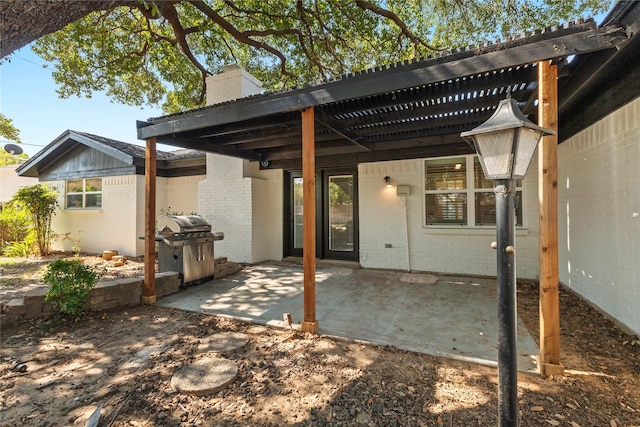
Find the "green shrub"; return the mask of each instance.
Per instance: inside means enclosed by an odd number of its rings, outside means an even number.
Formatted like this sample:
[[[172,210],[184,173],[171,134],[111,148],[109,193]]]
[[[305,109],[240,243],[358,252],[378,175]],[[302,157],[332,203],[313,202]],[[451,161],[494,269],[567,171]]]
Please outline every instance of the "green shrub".
[[[87,310],[89,292],[92,290],[100,278],[101,274],[98,270],[84,265],[77,260],[71,260],[59,259],[50,263],[44,276],[44,282],[52,286],[45,296],[46,301],[51,301],[52,306],[58,309],[64,314],[73,316],[77,319]]]
[[[50,251],[51,240],[53,236],[53,232],[51,227],[53,217],[58,206],[57,198],[58,194],[52,186],[43,184],[37,184],[33,186],[20,188],[14,195],[10,202],[28,211],[31,219],[32,227],[35,232],[35,241],[39,254],[42,256],[48,255]]]
[[[18,242],[7,242],[3,250],[3,254],[8,257],[26,257],[30,255],[33,251],[34,245],[33,241],[30,242],[25,240]]]
[[[4,204],[0,204],[0,247],[4,247],[7,242],[18,242],[24,240],[29,232],[31,219],[28,211],[11,203],[6,203]]]

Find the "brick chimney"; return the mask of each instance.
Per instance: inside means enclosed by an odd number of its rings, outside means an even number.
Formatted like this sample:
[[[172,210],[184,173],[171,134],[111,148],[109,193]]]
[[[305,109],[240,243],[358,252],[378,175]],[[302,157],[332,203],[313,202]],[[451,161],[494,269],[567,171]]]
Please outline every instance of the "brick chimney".
[[[262,83],[257,79],[237,64],[228,64],[220,67],[223,72],[206,78],[207,95],[206,100],[206,105],[211,105],[229,101],[261,93],[262,89]]]

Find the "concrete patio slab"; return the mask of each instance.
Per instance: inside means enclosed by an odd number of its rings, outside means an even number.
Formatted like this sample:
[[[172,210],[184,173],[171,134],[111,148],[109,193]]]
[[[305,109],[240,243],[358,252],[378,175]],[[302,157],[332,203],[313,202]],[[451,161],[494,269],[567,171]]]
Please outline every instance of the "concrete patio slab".
[[[405,272],[352,268],[340,265],[318,266],[316,273],[316,311],[320,334],[364,341],[434,355],[492,365],[497,365],[497,309],[495,280],[469,277],[435,276],[435,281],[422,274],[411,277]],[[288,327],[283,320],[283,313],[291,313],[295,328],[303,319],[303,271],[301,266],[282,262],[249,266],[237,274],[205,283],[159,300],[157,305],[190,311],[234,317],[260,324]],[[540,350],[520,319],[518,321],[518,369],[524,371],[536,371],[534,360]]]

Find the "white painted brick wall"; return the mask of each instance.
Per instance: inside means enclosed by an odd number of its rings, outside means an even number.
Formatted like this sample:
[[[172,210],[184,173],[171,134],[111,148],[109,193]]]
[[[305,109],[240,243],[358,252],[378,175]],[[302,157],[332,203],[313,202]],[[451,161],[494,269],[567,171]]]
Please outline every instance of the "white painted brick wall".
[[[145,178],[141,175],[125,175],[103,178],[103,205],[101,209],[74,210],[64,209],[64,181],[51,182],[60,194],[59,200],[60,208],[53,220],[53,230],[61,236],[54,243],[53,248],[57,250],[71,251],[73,240],[77,241],[82,252],[100,254],[105,250],[115,249],[121,254],[129,256],[141,256],[144,252],[144,241],[139,239],[144,233],[145,191]],[[186,213],[197,209],[197,184],[204,176],[195,177],[157,178],[156,199],[157,223],[160,228],[165,224],[159,216],[162,209],[183,207]],[[62,239],[66,233],[70,233],[70,239]]]
[[[561,282],[568,286],[635,332],[640,335],[640,97],[559,146],[559,258]]]
[[[262,89],[261,82],[236,64],[221,66],[222,73],[207,77],[206,81],[207,91],[207,97],[206,101],[207,105],[211,105],[229,101],[260,93]]]
[[[215,256],[226,256],[232,261],[253,263],[268,260],[277,260],[282,258],[282,171],[259,171],[258,168],[241,159],[212,154],[207,154],[207,179],[200,182],[198,211],[210,221],[215,231],[225,232],[224,240],[215,242]],[[248,172],[255,176],[243,176]]]
[[[70,232],[70,237],[78,242],[81,251],[100,255],[105,250],[115,249],[121,254],[132,256],[136,254],[137,238],[136,221],[130,220],[136,217],[136,182],[135,175],[126,175],[124,176],[109,177],[103,179],[103,205],[101,209],[71,210],[64,209],[64,181],[52,182],[60,194],[60,208],[53,220],[53,228],[56,233],[63,235]],[[59,238],[56,242],[55,249],[70,251],[73,244],[73,240],[63,240]]]
[[[489,245],[495,240],[495,229],[480,230],[464,228],[436,229],[423,227],[423,193],[424,159],[361,164],[358,169],[359,180],[360,258],[362,266],[369,268],[410,269],[416,271],[426,271],[496,276],[496,253]],[[525,181],[525,229],[517,230],[516,245],[518,250],[517,263],[517,276],[524,278],[538,278],[537,171],[537,163],[534,157]],[[406,197],[406,217],[403,198],[396,195],[396,185],[411,185],[411,195]],[[406,223],[409,229],[410,264],[407,254]],[[393,188],[386,188],[383,181],[385,176],[391,177]],[[390,243],[393,248],[385,249],[385,243]]]
[[[207,154],[207,178],[199,183],[199,199],[198,210],[212,225],[214,231],[224,232],[225,236],[224,240],[215,242],[215,249],[216,256],[225,256],[236,262],[251,262],[251,231],[249,217],[251,192],[242,176],[242,159],[212,154]]]
[[[196,176],[177,177],[167,179],[166,188],[166,205],[162,206],[166,209],[168,208],[172,211],[182,212],[186,214],[194,213],[198,214],[198,204],[197,189],[200,181],[206,179],[206,175],[194,175]]]
[[[283,243],[282,233],[282,171],[260,171],[257,163],[214,154],[207,154],[207,178],[199,183],[199,194],[198,211],[211,222],[215,231],[225,232],[224,240],[215,242],[215,256],[225,256],[236,262],[256,262],[281,259]],[[207,104],[210,105],[260,93],[262,84],[254,77],[236,65],[222,66],[223,73],[207,78]]]
[[[145,228],[146,190],[146,178],[142,175],[135,175],[136,186],[135,187],[136,195],[135,199],[137,216],[136,217],[136,256],[142,256],[145,252],[145,240],[138,238],[145,235]],[[159,212],[158,206],[161,206],[156,198],[156,212]],[[158,181],[161,178],[156,178],[156,185],[158,185]],[[158,217],[156,214],[156,223]],[[158,193],[157,187],[155,192]],[[160,228],[156,227],[159,231]]]

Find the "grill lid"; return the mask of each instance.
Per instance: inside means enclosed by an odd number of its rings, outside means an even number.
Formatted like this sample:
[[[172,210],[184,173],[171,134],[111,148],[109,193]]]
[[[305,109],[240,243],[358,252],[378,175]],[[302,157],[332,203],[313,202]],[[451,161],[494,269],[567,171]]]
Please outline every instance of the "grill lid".
[[[211,232],[211,225],[202,217],[195,215],[174,215],[169,217],[180,227],[179,232],[183,233],[206,232]]]

